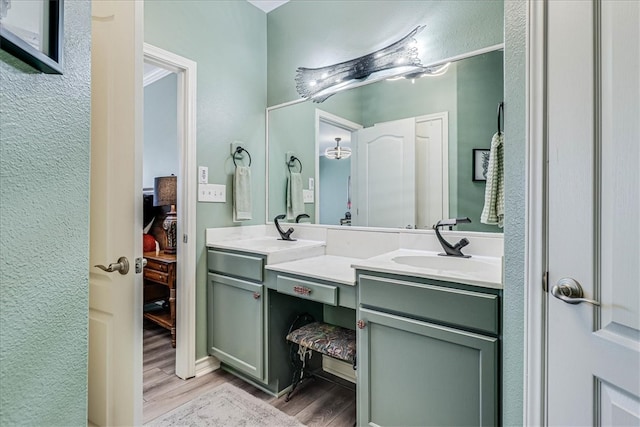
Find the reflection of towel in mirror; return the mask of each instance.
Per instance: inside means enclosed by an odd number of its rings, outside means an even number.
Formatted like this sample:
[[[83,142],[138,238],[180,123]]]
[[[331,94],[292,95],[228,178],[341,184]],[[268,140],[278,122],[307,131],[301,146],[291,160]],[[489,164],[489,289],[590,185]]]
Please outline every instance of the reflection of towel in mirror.
[[[491,144],[489,163],[487,172],[485,192],[485,202],[480,221],[485,224],[498,225],[501,229],[504,225],[504,173],[503,160],[504,132],[494,134]]]
[[[287,192],[286,196],[287,206],[287,219],[292,219],[305,212],[303,200],[303,185],[301,173],[292,172],[290,175],[287,186]]]
[[[235,170],[233,186],[233,222],[248,220],[252,220],[252,208],[251,185],[251,174],[249,166],[238,166]]]

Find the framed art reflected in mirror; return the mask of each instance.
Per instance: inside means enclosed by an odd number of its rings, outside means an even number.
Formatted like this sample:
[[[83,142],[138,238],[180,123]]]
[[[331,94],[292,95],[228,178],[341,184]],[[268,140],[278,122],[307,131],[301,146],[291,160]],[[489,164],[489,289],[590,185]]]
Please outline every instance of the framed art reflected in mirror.
[[[486,181],[487,174],[490,154],[490,149],[473,149],[473,158],[472,163],[473,167],[472,176],[474,182],[482,181]]]
[[[35,0],[31,1],[13,0],[0,0],[0,47],[4,50],[27,64],[44,73],[51,74],[62,74],[63,70],[62,60],[63,56],[63,0]]]

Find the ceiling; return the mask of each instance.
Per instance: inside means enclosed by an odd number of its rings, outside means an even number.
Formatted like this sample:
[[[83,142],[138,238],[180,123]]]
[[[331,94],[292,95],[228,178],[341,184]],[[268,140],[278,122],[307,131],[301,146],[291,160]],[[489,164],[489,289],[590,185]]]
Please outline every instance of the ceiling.
[[[290,0],[246,0],[250,3],[267,13],[288,2]]]

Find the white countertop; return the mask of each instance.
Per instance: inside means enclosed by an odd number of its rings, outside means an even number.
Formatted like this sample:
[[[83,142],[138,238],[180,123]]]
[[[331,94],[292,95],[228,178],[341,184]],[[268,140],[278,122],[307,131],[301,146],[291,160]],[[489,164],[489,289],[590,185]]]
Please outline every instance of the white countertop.
[[[438,256],[438,252],[403,249],[400,249],[370,258],[353,262],[351,267],[355,268],[379,272],[432,279],[473,285],[497,289],[502,289],[502,258],[497,257],[475,256],[468,258],[463,258]]]
[[[314,257],[301,259],[294,261],[268,265],[265,269],[304,276],[317,279],[331,281],[352,286],[355,286],[355,270],[350,266],[361,259],[329,255],[323,255]]]
[[[325,253],[325,241],[305,240],[285,241],[269,236],[241,239],[232,239],[207,242],[207,247],[211,248],[224,249],[263,255],[267,257],[266,263],[269,264],[279,263],[296,260],[303,258],[315,257]]]

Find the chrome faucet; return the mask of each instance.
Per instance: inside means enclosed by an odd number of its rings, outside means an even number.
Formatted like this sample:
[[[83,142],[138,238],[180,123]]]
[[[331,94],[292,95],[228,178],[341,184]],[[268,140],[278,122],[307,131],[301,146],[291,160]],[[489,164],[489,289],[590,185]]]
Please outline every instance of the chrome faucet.
[[[302,218],[310,218],[309,214],[303,213],[296,216],[295,221],[297,223],[299,223]]]
[[[467,217],[463,218],[457,218],[442,220],[438,221],[433,227],[433,228],[438,239],[445,252],[438,255],[443,256],[451,256],[469,258],[471,255],[464,255],[461,251],[461,249],[469,244],[469,239],[463,238],[458,242],[456,244],[452,245],[443,238],[439,231],[439,227],[449,227],[449,231],[454,226],[461,223],[469,223],[472,221]]]
[[[294,229],[290,227],[286,232],[282,229],[278,221],[278,220],[282,220],[286,218],[286,215],[282,214],[275,217],[274,220],[275,225],[281,237],[280,241],[281,240],[290,241],[295,241],[295,239],[293,239],[289,236],[294,232]]]

